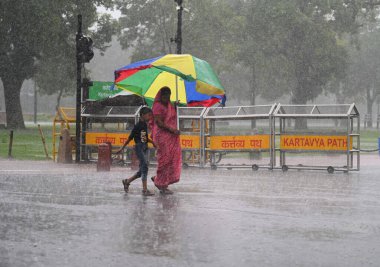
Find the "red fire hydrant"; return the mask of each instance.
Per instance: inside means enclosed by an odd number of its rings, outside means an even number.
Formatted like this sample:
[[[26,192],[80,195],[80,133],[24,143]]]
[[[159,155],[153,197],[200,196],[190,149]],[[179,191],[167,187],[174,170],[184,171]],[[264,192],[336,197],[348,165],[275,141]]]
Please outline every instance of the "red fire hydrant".
[[[111,163],[111,151],[112,147],[110,143],[103,143],[98,146],[98,156],[97,167],[97,171],[110,171]]]

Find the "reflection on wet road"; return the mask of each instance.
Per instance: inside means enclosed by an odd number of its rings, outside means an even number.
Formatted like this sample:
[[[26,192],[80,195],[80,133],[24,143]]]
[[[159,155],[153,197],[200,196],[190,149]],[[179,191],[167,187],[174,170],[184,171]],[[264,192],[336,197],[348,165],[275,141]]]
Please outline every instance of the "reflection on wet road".
[[[157,194],[152,197],[141,197],[141,186],[139,180],[131,185],[129,195],[123,192],[120,179],[133,173],[128,169],[114,169],[109,173],[97,173],[94,165],[78,166],[47,163],[0,161],[0,266],[254,266],[380,266],[380,166],[364,166],[361,172],[348,174],[339,173],[332,175],[322,172],[291,171],[287,172],[260,170],[256,172],[244,170],[218,171],[191,169],[185,170],[181,182],[173,187],[174,195],[168,196]]]

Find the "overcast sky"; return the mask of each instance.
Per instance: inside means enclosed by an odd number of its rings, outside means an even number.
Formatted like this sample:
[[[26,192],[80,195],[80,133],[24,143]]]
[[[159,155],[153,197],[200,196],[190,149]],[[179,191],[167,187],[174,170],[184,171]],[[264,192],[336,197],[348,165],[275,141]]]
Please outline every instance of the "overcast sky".
[[[118,10],[111,10],[104,8],[106,7],[101,6],[97,8],[97,11],[100,13],[107,13],[112,15],[113,17],[113,18],[117,19],[121,16],[121,12]]]

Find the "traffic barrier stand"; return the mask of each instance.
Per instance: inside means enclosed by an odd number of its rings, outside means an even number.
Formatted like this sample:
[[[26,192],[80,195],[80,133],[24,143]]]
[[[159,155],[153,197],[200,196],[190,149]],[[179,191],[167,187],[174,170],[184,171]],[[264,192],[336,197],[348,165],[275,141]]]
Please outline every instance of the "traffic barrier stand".
[[[271,105],[236,106],[228,107],[214,107],[208,108],[203,117],[205,122],[209,124],[209,133],[205,134],[206,156],[211,168],[214,169],[221,167],[229,169],[236,168],[250,168],[255,171],[261,168],[265,168],[272,169],[273,165],[272,160],[272,151],[271,146],[274,139],[272,135],[272,114],[277,104]]]
[[[337,171],[359,171],[360,167],[360,116],[355,104],[327,105],[285,105],[279,104],[273,114],[274,132],[275,141],[273,142],[274,168],[286,171],[290,169],[326,170],[330,173]]]
[[[179,129],[181,133],[180,136],[180,141],[182,152],[182,157],[183,167],[186,168],[190,166],[195,167],[204,167],[205,163],[205,141],[204,137],[208,132],[208,124],[204,122],[203,116],[207,108],[203,107],[178,107]]]

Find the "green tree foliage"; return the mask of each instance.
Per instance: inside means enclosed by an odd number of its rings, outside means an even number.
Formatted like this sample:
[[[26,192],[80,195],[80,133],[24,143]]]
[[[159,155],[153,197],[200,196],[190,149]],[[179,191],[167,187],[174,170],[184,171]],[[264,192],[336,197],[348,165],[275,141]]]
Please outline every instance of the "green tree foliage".
[[[158,0],[153,1],[141,0],[116,0],[116,5],[123,16],[119,19],[119,29],[120,33],[119,38],[121,44],[124,49],[131,47],[135,48],[132,58],[133,61],[157,56],[173,52],[173,48],[169,38],[174,37],[176,12],[174,1]]]
[[[241,24],[234,31],[236,35],[235,39],[241,41],[233,43],[235,54],[231,54],[235,60],[243,63],[246,67],[251,69],[251,91],[254,95],[261,94],[267,98],[277,97],[290,92],[293,103],[302,104],[317,97],[322,91],[324,85],[335,77],[342,77],[346,68],[347,51],[338,37],[348,33],[355,34],[359,26],[357,21],[358,15],[356,10],[361,8],[344,1],[309,1],[257,0],[244,2],[243,7],[239,12]]]
[[[357,14],[357,18],[355,35],[347,36],[343,38],[348,54],[348,65],[345,77],[332,80],[326,88],[326,91],[335,95],[337,103],[342,103],[350,101],[360,102],[362,101],[367,104],[367,113],[372,114],[373,102],[380,96],[379,71],[380,65],[379,56],[380,52],[379,48],[380,42],[379,23],[377,20],[379,13],[379,8],[380,2],[376,1],[360,1],[355,4],[361,3],[361,13]],[[360,28],[357,24],[359,21],[361,23]],[[373,122],[369,122],[370,127]]]
[[[230,43],[233,37],[227,29],[229,24],[234,23],[233,19],[235,16],[236,7],[234,5],[240,3],[238,2],[223,0],[206,0],[202,1],[189,1],[184,4],[188,11],[184,13],[183,32],[183,50],[187,53],[193,54],[200,58],[207,60],[219,73],[231,69],[233,64],[227,61],[227,58],[224,56],[226,44]]]
[[[357,96],[357,99],[366,102],[367,108],[367,114],[372,114],[373,103],[380,95],[380,31],[378,28],[374,28],[359,35],[358,42],[358,47],[351,46],[349,53],[349,66],[346,79],[339,81],[341,86],[339,91],[342,96]],[[372,123],[370,122],[369,126],[371,127]]]
[[[152,1],[142,0],[116,0],[118,9],[122,12],[122,16],[119,20],[120,32],[119,39],[124,49],[132,46],[134,50],[132,61],[158,56],[170,53],[175,53],[176,44],[171,41],[175,38],[177,27],[177,14],[175,1],[159,0]],[[228,1],[220,0],[216,1],[212,0],[196,1],[184,0],[183,5],[186,9],[183,13],[183,25],[182,29],[183,49],[183,53],[188,53],[193,54],[212,63],[217,62],[221,54],[221,44],[227,40],[226,36],[228,33],[222,29],[224,24],[228,23],[233,14]]]
[[[341,83],[345,79],[348,71],[348,45],[356,39],[363,24],[376,18],[376,14],[372,8],[379,3],[369,0],[255,0],[220,0],[188,1],[184,0],[184,6],[190,11],[183,14],[183,51],[205,59],[211,63],[217,70],[227,87],[227,93],[248,100],[254,105],[256,96],[260,95],[271,100],[288,94],[293,104],[304,104],[320,95],[329,84],[332,89],[332,80]],[[142,0],[130,1],[118,0],[118,5],[124,16],[120,20],[120,40],[124,47],[134,46],[135,51],[133,60],[146,58],[174,52],[174,47],[169,38],[175,35],[177,14],[174,1],[157,0],[153,1]],[[342,86],[334,86],[334,90],[338,91]]]
[[[333,16],[332,11],[324,6],[320,8],[312,3],[304,7],[305,0],[299,5],[292,6],[288,13],[292,13],[282,25],[287,32],[288,36],[284,41],[284,52],[287,58],[291,63],[293,70],[293,75],[296,81],[295,86],[292,91],[292,102],[295,104],[305,104],[306,102],[315,98],[321,93],[323,88],[329,81],[335,77],[343,76],[346,68],[346,63],[347,55],[345,47],[339,43],[337,38],[340,32],[336,32],[332,22],[325,16],[329,15]]]
[[[278,29],[281,22],[287,15],[281,7],[275,5],[269,1],[240,1],[240,5],[235,5],[236,10],[232,22],[228,26],[228,30],[231,34],[230,41],[225,43],[224,50],[226,56],[230,62],[236,62],[246,69],[246,80],[249,81],[249,86],[242,92],[246,99],[250,99],[250,104],[255,104],[256,96],[262,94],[264,97],[272,99],[280,96],[289,90],[289,85],[293,81],[287,77],[291,77],[288,74],[289,65],[285,58],[279,51],[283,33]]]
[[[183,12],[182,41],[182,53],[188,53],[208,61],[219,75],[224,84],[230,80],[227,74],[231,72],[235,63],[231,62],[224,56],[224,50],[225,44],[231,42],[232,35],[230,31],[225,30],[226,25],[235,22],[230,19],[234,18],[235,2],[226,0],[204,0],[200,1],[184,0],[182,5],[186,8]],[[119,20],[120,29],[119,39],[124,49],[129,47],[133,47],[132,61],[135,61],[176,52],[176,44],[170,41],[175,38],[177,27],[177,13],[175,1],[159,0],[150,1],[144,0],[117,0],[117,5],[123,16]],[[232,78],[237,81],[236,77]]]
[[[257,0],[255,1],[242,1],[242,7],[237,12],[238,26],[231,30],[236,34],[234,39],[239,41],[231,43],[228,51],[234,51],[228,54],[233,62],[239,62],[250,70],[250,86],[248,91],[251,97],[251,104],[255,104],[255,98],[258,94],[269,99],[277,98],[285,94],[290,94],[291,102],[295,104],[304,104],[308,101],[315,99],[332,80],[341,80],[345,78],[348,62],[347,44],[341,39],[348,35],[352,37],[358,33],[360,23],[369,17],[366,8],[366,3],[362,1],[323,0],[313,1],[295,0],[291,1],[277,0]],[[298,120],[295,127],[306,127],[306,121]]]
[[[75,36],[77,25],[77,14],[82,13],[85,28],[89,27],[98,21],[96,38],[95,43],[99,48],[104,49],[103,43],[110,40],[110,35],[108,31],[109,17],[104,17],[98,20],[96,10],[97,5],[111,6],[112,0],[99,0],[95,1],[85,0],[80,1],[40,0],[31,1],[23,0],[1,0],[0,5],[0,77],[3,83],[7,117],[7,124],[9,128],[25,128],[20,103],[20,90],[24,80],[33,78],[37,80],[42,91],[48,93],[58,91],[62,88],[69,90],[72,86],[75,79],[73,69],[75,65]]]

